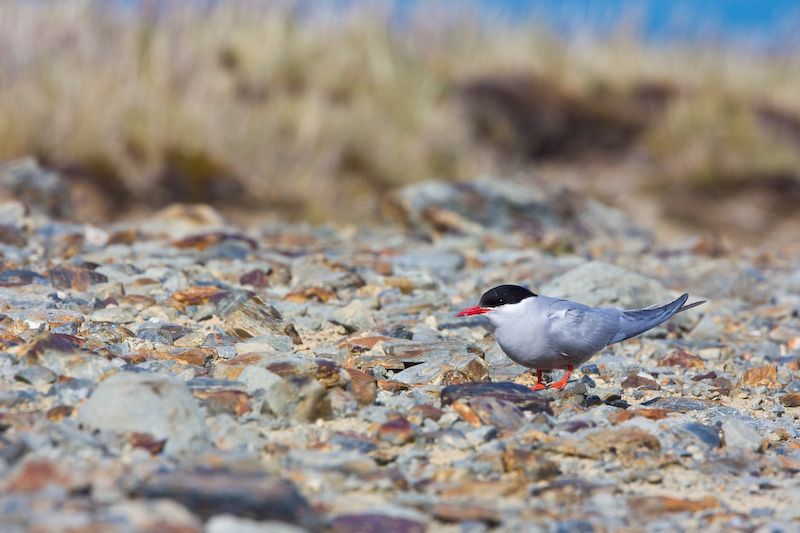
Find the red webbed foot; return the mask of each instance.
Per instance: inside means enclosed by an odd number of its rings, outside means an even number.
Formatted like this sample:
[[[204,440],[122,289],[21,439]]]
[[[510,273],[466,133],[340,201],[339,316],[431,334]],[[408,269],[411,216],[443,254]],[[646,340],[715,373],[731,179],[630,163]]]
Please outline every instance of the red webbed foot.
[[[569,377],[574,368],[571,364],[567,367],[567,371],[563,378],[557,382],[550,384],[548,388],[555,388],[559,390],[563,390],[567,383]]]
[[[543,390],[547,388],[547,386],[543,383],[542,382],[542,370],[537,370],[537,384],[530,388],[535,391],[539,390]]]

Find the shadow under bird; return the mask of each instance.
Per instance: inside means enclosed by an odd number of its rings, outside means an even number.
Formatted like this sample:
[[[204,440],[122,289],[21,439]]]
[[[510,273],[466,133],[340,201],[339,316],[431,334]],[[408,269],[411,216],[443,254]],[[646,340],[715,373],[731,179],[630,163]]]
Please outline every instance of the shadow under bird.
[[[563,379],[548,386],[563,390],[574,367],[581,365],[607,346],[638,335],[657,326],[679,312],[691,309],[706,302],[702,300],[685,306],[689,294],[684,294],[666,305],[634,310],[626,310],[608,307],[592,307],[567,300],[538,295],[523,287],[514,285],[503,285],[493,288],[483,294],[478,305],[460,312],[456,316],[484,315],[495,328],[496,339],[501,348],[510,359],[537,372],[537,383],[532,390],[547,388],[542,382],[542,371],[566,368],[567,372]]]

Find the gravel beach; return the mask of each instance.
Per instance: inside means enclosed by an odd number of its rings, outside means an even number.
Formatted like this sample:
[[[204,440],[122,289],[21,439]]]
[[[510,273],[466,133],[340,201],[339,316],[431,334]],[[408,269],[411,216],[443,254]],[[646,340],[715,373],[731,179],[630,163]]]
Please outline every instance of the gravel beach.
[[[800,268],[795,250],[727,251],[702,239],[664,246],[622,213],[583,196],[532,182],[486,177],[459,184],[431,182],[399,189],[385,207],[387,223],[377,226],[312,226],[275,223],[236,227],[208,207],[175,205],[145,219],[97,226],[59,221],[49,215],[46,200],[18,194],[0,204],[0,531],[336,532],[633,531],[797,531],[800,526],[800,330]],[[708,302],[641,336],[607,348],[576,371],[564,391],[531,391],[532,376],[502,354],[484,317],[455,318],[457,311],[476,304],[482,292],[501,283],[518,283],[540,293],[590,304],[636,308],[665,303],[684,292]]]

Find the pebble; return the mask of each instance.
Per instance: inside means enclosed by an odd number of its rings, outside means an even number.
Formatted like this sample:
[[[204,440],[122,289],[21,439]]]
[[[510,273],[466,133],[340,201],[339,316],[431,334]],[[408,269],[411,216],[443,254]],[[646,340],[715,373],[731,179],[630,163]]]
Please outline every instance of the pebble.
[[[212,209],[170,208],[149,220],[90,226],[50,220],[46,210],[35,214],[18,199],[0,203],[3,267],[0,275],[0,445],[0,515],[17,530],[90,529],[210,531],[461,531],[790,530],[796,493],[800,359],[796,319],[799,269],[789,254],[739,253],[712,258],[689,245],[664,248],[622,214],[579,195],[568,201],[552,187],[504,179],[484,178],[458,184],[431,182],[396,190],[386,204],[397,208],[395,225],[335,227],[279,223],[242,229],[231,227]],[[531,391],[529,371],[503,355],[484,317],[455,318],[456,311],[475,304],[484,290],[505,281],[529,285],[535,291],[598,305],[648,306],[670,300],[680,290],[710,302],[643,336],[613,345],[575,371],[564,390]]]

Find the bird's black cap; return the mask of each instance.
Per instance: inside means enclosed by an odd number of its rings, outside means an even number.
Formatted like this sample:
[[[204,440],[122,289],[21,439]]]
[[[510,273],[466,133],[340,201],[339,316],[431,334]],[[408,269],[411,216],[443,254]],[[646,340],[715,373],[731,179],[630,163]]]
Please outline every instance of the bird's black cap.
[[[536,294],[523,287],[515,285],[502,285],[493,288],[483,294],[480,301],[479,306],[485,308],[494,308],[506,304],[513,304],[518,303],[527,298],[536,296]]]

